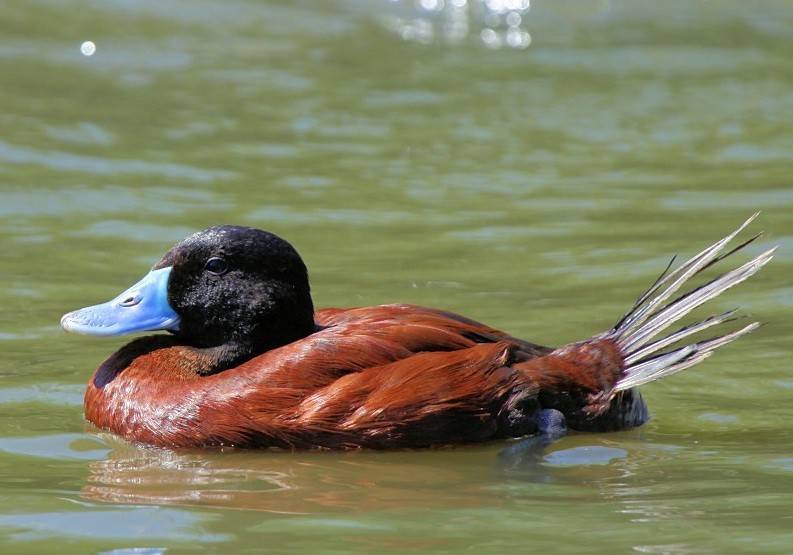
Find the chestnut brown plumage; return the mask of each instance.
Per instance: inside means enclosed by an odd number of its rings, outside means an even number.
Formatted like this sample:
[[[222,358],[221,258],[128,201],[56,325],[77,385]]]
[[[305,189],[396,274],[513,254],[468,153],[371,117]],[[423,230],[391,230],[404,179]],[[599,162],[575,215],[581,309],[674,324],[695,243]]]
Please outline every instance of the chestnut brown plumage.
[[[132,440],[163,446],[220,446],[300,448],[400,448],[476,442],[546,433],[541,414],[558,410],[571,430],[604,431],[630,428],[645,422],[649,414],[635,387],[696,364],[716,348],[756,328],[755,322],[709,339],[681,346],[679,342],[697,332],[732,320],[732,312],[705,319],[657,340],[661,331],[704,302],[749,277],[771,259],[773,248],[738,268],[669,301],[692,276],[752,242],[753,238],[724,255],[727,244],[751,221],[661,278],[611,330],[592,338],[555,349],[530,343],[459,315],[441,310],[404,304],[347,309],[313,310],[305,267],[291,245],[267,232],[236,226],[217,226],[196,234],[171,249],[146,278],[109,303],[67,314],[61,322],[66,330],[105,335],[150,329],[167,329],[172,334],[147,336],[130,342],[102,363],[88,384],[84,402],[87,420]],[[146,305],[146,318],[116,329],[115,321]]]

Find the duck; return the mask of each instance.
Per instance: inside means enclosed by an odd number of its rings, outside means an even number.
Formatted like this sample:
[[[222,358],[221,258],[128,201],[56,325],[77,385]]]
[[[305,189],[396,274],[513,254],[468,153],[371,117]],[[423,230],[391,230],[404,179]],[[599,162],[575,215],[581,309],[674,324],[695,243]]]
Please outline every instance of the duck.
[[[753,275],[773,257],[775,247],[695,288],[690,278],[750,245],[761,233],[728,250],[730,244],[758,214],[753,215],[736,230],[676,267],[674,261],[609,331],[555,348],[532,343],[454,312],[407,303],[351,308],[314,309],[306,265],[291,243],[268,231],[237,225],[217,225],[191,235],[172,247],[141,280],[108,302],[69,312],[60,319],[64,331],[97,336],[116,336],[141,332],[166,332],[138,336],[100,363],[88,382],[84,398],[85,417],[91,423],[133,442],[172,448],[218,447],[337,450],[360,449],[411,449],[537,437],[559,437],[568,432],[604,432],[630,429],[648,421],[649,411],[637,388],[700,363],[718,348],[756,329],[760,323],[736,324],[736,310],[706,317],[668,333],[667,329],[696,308]]]

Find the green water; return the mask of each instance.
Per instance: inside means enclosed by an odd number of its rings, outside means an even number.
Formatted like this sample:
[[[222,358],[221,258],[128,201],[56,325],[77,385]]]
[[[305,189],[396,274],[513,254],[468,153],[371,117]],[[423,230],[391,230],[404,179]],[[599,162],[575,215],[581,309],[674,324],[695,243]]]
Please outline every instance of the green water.
[[[788,553],[793,543],[793,368],[793,285],[793,5],[785,2],[534,2],[515,30],[526,48],[488,48],[486,22],[477,2],[433,14],[402,0],[324,2],[3,2],[0,22],[0,542],[2,553],[564,553]],[[655,419],[643,428],[625,433],[567,436],[533,462],[503,459],[500,444],[432,451],[381,453],[177,452],[129,444],[86,425],[82,417],[82,387],[97,364],[125,341],[64,335],[57,324],[63,312],[110,298],[142,276],[170,245],[192,231],[222,222],[261,226],[292,240],[308,262],[317,306],[414,302],[458,311],[533,341],[553,345],[584,338],[609,327],[676,253],[690,255],[731,230],[757,209],[763,213],[752,229],[767,231],[752,253],[779,243],[781,250],[771,265],[704,313],[740,306],[768,325],[684,374],[643,388]],[[84,57],[78,48],[86,39],[96,43],[96,54]]]

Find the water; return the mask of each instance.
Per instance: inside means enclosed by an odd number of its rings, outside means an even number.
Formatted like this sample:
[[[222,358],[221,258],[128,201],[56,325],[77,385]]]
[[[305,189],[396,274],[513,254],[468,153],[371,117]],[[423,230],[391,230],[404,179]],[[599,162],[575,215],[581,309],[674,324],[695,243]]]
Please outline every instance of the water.
[[[476,3],[403,2],[30,2],[5,4],[0,22],[0,242],[4,278],[0,284],[0,548],[4,553],[425,552],[787,553],[792,541],[793,434],[790,430],[793,239],[793,116],[793,7],[781,2],[536,2],[517,19],[505,12],[489,16]],[[344,306],[406,301],[456,310],[536,342],[559,345],[610,327],[676,252],[691,255],[759,209],[763,212],[753,229],[768,231],[753,252],[778,243],[782,248],[770,267],[711,307],[712,312],[738,305],[769,324],[685,374],[643,388],[655,419],[639,430],[613,434],[567,436],[532,461],[500,455],[505,444],[401,453],[315,453],[172,451],[129,444],[89,426],[82,419],[82,386],[99,361],[125,341],[63,335],[57,324],[63,312],[110,298],[139,278],[170,245],[192,231],[222,222],[261,226],[291,239],[309,264],[316,305]],[[90,57],[80,51],[87,40],[97,47]]]

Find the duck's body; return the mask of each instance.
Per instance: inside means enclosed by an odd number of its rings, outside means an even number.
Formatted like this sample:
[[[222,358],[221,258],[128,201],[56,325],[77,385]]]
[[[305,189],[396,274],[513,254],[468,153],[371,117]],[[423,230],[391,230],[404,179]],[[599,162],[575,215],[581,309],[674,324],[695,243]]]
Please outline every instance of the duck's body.
[[[62,325],[70,331],[108,335],[148,329],[167,329],[174,334],[142,337],[124,346],[101,365],[88,384],[84,403],[88,420],[132,440],[164,446],[198,446],[221,445],[294,448],[398,448],[474,442],[548,432],[548,413],[562,416],[568,427],[586,432],[631,428],[647,420],[646,408],[634,387],[697,363],[717,347],[755,328],[755,323],[713,339],[674,349],[669,346],[694,332],[729,320],[730,314],[718,316],[651,343],[652,337],[690,310],[755,272],[772,256],[770,252],[663,307],[664,301],[687,279],[715,261],[734,233],[680,267],[659,283],[611,331],[585,341],[554,349],[533,344],[453,313],[406,304],[312,311],[304,265],[288,244],[262,231],[220,225],[195,235],[171,250],[148,277],[113,301],[66,315]],[[259,250],[257,237],[270,242]]]
[[[180,346],[175,338],[155,336],[134,341],[104,363],[89,384],[86,395],[86,417],[97,425],[146,443],[174,445],[216,445],[343,448],[354,447],[387,448],[481,441],[537,433],[537,412],[552,406],[554,393],[575,390],[582,398],[612,388],[623,371],[618,349],[611,340],[590,341],[564,353],[530,344],[453,314],[409,305],[389,305],[345,310],[320,310],[315,315],[318,330],[309,336],[260,355],[235,368],[203,377],[198,371],[198,357],[190,347]],[[602,418],[589,424],[589,429],[630,427],[641,422],[611,423]],[[590,410],[594,413],[608,408],[595,398]]]

